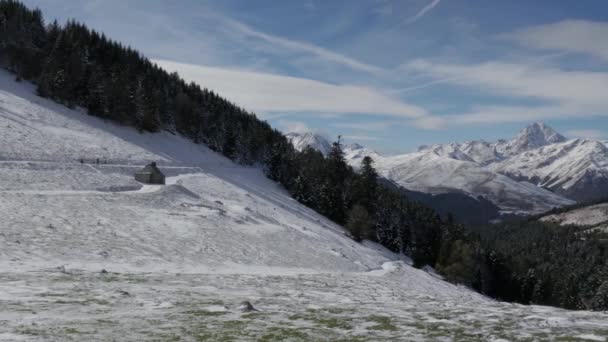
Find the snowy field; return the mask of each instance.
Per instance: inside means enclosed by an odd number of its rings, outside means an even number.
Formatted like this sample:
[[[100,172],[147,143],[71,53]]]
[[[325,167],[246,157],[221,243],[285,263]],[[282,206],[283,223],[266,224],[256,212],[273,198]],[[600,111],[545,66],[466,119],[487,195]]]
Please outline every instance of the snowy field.
[[[169,133],[150,135],[111,124],[33,96],[31,85],[14,83],[11,76],[0,72],[0,314],[0,341],[549,341],[606,341],[608,336],[608,314],[499,303],[466,289],[447,283],[426,272],[412,268],[406,260],[372,243],[358,244],[345,236],[343,229],[292,200],[280,187],[265,178],[259,169],[241,167],[212,152]],[[132,171],[155,159],[169,177],[166,186],[143,186],[132,181]],[[241,301],[250,301],[258,311],[242,312],[239,308]],[[98,157],[107,165],[90,165]]]
[[[543,221],[550,221],[564,225],[573,225],[586,226],[594,230],[599,230],[608,231],[608,202],[587,207],[576,209],[563,213],[546,216],[540,219]]]

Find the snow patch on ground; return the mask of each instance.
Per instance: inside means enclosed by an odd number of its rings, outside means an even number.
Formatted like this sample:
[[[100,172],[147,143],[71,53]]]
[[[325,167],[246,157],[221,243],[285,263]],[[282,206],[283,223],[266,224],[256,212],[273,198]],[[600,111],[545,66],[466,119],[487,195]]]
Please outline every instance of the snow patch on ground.
[[[544,221],[548,221],[558,223],[562,225],[573,225],[584,226],[603,229],[608,227],[608,203],[603,203],[568,211],[563,213],[544,216],[539,220]]]

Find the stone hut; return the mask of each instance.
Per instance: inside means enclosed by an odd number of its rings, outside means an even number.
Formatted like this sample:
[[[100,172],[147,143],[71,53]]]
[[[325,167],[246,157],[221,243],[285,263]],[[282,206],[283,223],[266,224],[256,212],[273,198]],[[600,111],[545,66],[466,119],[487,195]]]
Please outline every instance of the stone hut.
[[[165,176],[157,167],[155,162],[152,162],[146,166],[135,174],[135,180],[142,183],[149,184],[165,184]]]

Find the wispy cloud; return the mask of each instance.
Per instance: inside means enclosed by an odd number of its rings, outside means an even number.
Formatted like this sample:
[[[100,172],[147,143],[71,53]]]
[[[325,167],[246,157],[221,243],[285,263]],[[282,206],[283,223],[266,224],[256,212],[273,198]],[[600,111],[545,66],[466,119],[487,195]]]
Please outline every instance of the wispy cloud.
[[[408,23],[412,23],[417,21],[430,11],[434,9],[441,1],[442,0],[432,0],[430,3],[423,8],[414,16],[408,19]]]
[[[380,139],[377,137],[366,135],[343,135],[342,138],[353,141],[375,141]]]
[[[344,115],[353,114],[380,115],[411,119],[422,119],[431,115],[423,108],[400,101],[372,88],[349,85],[335,85],[313,80],[272,74],[187,64],[161,60],[154,60],[158,65],[166,70],[171,72],[175,71],[188,81],[192,81],[217,92],[247,109],[262,112],[290,112],[301,113],[305,112],[326,114],[333,113]]]
[[[312,130],[306,123],[299,121],[283,120],[279,120],[278,123],[281,128],[284,132],[289,132],[302,133],[311,132]]]
[[[569,52],[587,54],[608,61],[608,44],[603,43],[608,35],[608,22],[598,22],[582,20],[565,20],[556,23],[534,26],[503,35],[501,37],[518,43],[524,46],[535,49],[557,50]]]
[[[419,122],[428,123],[431,128],[457,124],[491,124],[511,122],[528,122],[534,120],[565,119],[570,118],[595,117],[608,114],[605,110],[608,104],[604,89],[608,89],[608,73],[602,72],[570,71],[533,65],[503,62],[499,61],[468,65],[444,64],[431,63],[424,60],[419,60],[408,63],[407,68],[420,72],[452,85],[475,89],[481,93],[489,93],[505,97],[509,101],[520,99],[533,99],[540,102],[535,105],[507,105],[475,106],[468,112],[442,117],[420,118]]]
[[[608,106],[608,97],[604,94],[608,86],[608,73],[602,72],[570,71],[533,65],[504,62],[499,61],[468,65],[430,63],[424,60],[418,60],[409,63],[409,67],[414,70],[425,73],[453,84],[473,87],[486,92],[491,92],[503,95],[525,97],[579,104]]]
[[[381,68],[358,60],[353,58],[310,43],[293,40],[259,31],[243,23],[230,18],[219,16],[215,16],[225,25],[239,33],[252,38],[256,38],[277,46],[283,49],[288,49],[311,54],[323,60],[342,65],[355,70],[378,75],[384,72]]]
[[[413,86],[392,90],[391,93],[398,94],[403,94],[418,90],[423,89],[434,86],[439,84],[448,83],[454,81],[456,81],[458,77],[447,77],[449,78],[435,80]]]
[[[345,129],[349,129],[363,131],[376,132],[384,130],[388,128],[392,123],[392,125],[397,124],[392,121],[390,122],[386,121],[384,122],[347,122],[335,123],[329,124],[333,127]]]

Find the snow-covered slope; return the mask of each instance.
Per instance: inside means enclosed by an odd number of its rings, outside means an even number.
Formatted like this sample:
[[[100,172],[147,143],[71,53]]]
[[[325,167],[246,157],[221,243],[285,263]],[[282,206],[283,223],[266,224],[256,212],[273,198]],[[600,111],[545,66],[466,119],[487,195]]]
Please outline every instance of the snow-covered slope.
[[[548,215],[541,218],[540,221],[548,221],[558,223],[562,225],[575,225],[588,227],[594,230],[601,230],[608,231],[608,203],[602,203],[600,204],[592,205],[567,211],[563,213]]]
[[[462,152],[459,148],[455,148],[451,145],[441,145],[427,148],[415,153],[390,157],[375,157],[376,166],[380,174],[407,189],[417,191],[434,194],[457,192],[464,193],[476,198],[482,196],[496,204],[506,213],[538,213],[546,211],[554,207],[567,205],[573,202],[527,182],[519,182],[487,169]],[[350,152],[347,156],[354,154]]]
[[[319,134],[310,132],[304,133],[291,132],[291,133],[286,134],[286,136],[292,144],[298,151],[303,151],[306,147],[310,147],[321,152],[321,153],[325,155],[329,154],[331,149],[331,145],[327,139],[323,136]]]
[[[495,302],[462,287],[449,284],[432,275],[408,266],[400,257],[372,243],[358,244],[344,235],[343,229],[292,200],[282,188],[265,178],[260,169],[240,167],[204,147],[167,133],[143,134],[65,108],[33,95],[31,85],[13,83],[10,75],[0,72],[0,287],[0,341],[111,341],[176,340],[184,341],[335,340],[430,340],[475,339],[488,340],[557,337],[568,339],[600,336],[601,331],[608,331],[608,316],[600,313],[572,312],[557,309]],[[141,185],[132,180],[133,172],[150,160],[157,160],[168,177],[166,186]],[[238,309],[241,300],[251,301],[258,311],[245,313]],[[102,164],[90,163],[99,158]]]
[[[352,143],[343,147],[344,154],[347,161],[353,168],[357,169],[360,167],[363,160],[366,156],[370,156],[374,161],[380,160],[383,156],[371,149],[365,147],[356,143]]]
[[[608,191],[608,148],[599,141],[578,139],[553,144],[527,151],[500,162],[490,165],[490,169],[510,176],[515,179],[525,179],[567,197],[579,200],[589,200],[603,197]]]
[[[171,269],[206,265],[218,267],[225,263],[252,265],[351,271],[372,269],[395,257],[378,249],[356,244],[346,237],[342,229],[293,200],[278,186],[266,178],[259,169],[241,167],[204,147],[169,133],[141,134],[131,128],[118,126],[63,107],[34,95],[30,84],[16,84],[4,72],[0,78],[0,169],[0,207],[3,211],[3,237],[9,244],[0,249],[1,263],[13,259],[38,265],[50,259],[54,263],[69,263],[119,265],[123,268],[163,267]],[[148,161],[157,161],[172,185],[143,193],[137,191],[141,186],[132,179],[133,172]]]

